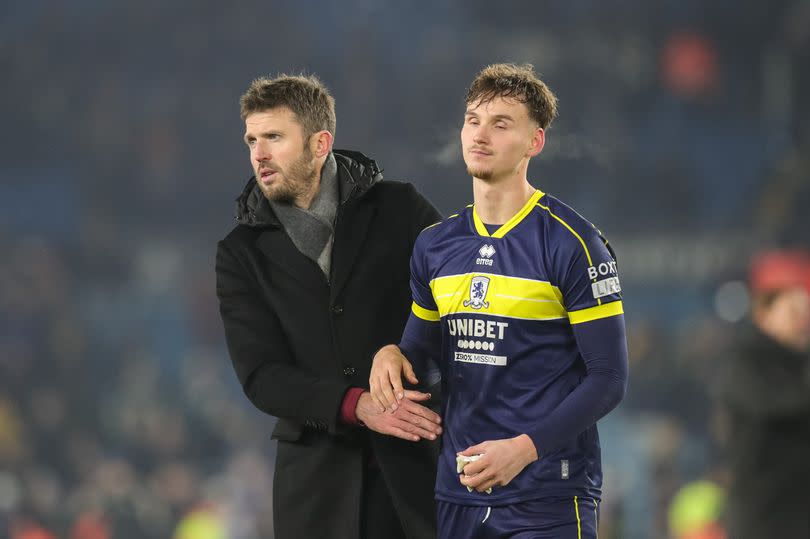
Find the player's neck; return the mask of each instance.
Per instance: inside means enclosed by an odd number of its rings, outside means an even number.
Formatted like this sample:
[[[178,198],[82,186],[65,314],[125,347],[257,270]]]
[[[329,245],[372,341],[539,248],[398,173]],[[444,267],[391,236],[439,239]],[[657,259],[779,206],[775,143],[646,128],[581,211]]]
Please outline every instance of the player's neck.
[[[524,178],[514,181],[491,182],[473,178],[475,212],[485,224],[504,224],[520,210],[537,190]]]

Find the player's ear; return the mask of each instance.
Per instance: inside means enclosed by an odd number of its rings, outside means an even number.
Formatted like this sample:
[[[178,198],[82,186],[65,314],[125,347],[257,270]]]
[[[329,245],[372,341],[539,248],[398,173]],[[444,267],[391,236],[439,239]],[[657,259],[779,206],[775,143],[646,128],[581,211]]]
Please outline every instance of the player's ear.
[[[333,136],[331,132],[325,130],[314,133],[310,139],[310,147],[311,151],[315,157],[320,158],[326,156],[332,150]]]
[[[540,153],[544,147],[545,141],[545,133],[543,128],[536,127],[533,131],[529,149],[527,153],[527,157],[533,157]]]

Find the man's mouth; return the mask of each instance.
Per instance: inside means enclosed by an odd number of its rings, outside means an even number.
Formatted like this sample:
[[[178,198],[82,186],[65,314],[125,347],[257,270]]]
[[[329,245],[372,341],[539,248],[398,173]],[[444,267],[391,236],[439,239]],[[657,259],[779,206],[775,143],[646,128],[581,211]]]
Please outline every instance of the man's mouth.
[[[260,179],[264,182],[267,182],[271,180],[277,172],[277,171],[269,169],[264,169],[259,171],[259,175]]]

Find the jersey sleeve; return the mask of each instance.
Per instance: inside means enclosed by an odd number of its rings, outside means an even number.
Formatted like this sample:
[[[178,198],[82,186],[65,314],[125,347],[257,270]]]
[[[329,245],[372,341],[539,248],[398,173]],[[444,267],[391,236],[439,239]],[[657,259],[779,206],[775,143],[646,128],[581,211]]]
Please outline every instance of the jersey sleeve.
[[[399,346],[403,353],[411,362],[419,378],[429,386],[436,382],[440,376],[437,361],[441,351],[441,341],[440,316],[429,284],[430,280],[424,246],[426,242],[424,231],[416,241],[410,262],[411,270],[412,310],[400,341]]]
[[[555,279],[563,297],[563,303],[572,325],[623,314],[622,298],[616,258],[607,241],[595,227],[580,217],[566,221],[555,215],[554,217],[560,224],[557,234],[556,251],[553,260]]]
[[[559,449],[567,444],[616,407],[626,394],[629,372],[624,316],[618,315],[595,320],[591,323],[573,326],[573,331],[585,365],[585,375],[581,381],[551,413],[545,414],[528,434],[541,457]]]
[[[439,312],[429,284],[430,280],[425,245],[428,241],[424,230],[415,243],[410,262],[410,284],[413,302],[412,305],[412,314],[418,318],[428,322],[438,322],[440,318]]]

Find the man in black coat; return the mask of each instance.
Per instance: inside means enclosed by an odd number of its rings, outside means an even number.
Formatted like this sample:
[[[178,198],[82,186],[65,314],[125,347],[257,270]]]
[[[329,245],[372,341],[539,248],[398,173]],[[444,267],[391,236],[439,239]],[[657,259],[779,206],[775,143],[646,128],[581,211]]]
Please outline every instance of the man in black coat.
[[[724,380],[723,393],[729,420],[728,454],[731,476],[728,513],[729,537],[735,539],[791,538],[810,537],[810,384],[810,259],[801,252],[777,252],[762,255],[756,259],[751,276],[752,300],[751,322],[739,337]]]
[[[376,162],[359,153],[331,149],[335,130],[334,99],[316,77],[283,76],[255,80],[240,102],[254,174],[237,200],[237,225],[218,246],[216,265],[217,293],[232,364],[248,398],[259,409],[278,418],[273,436],[278,442],[274,481],[274,523],[276,539],[435,537],[434,481],[440,417],[430,408],[430,394],[415,390],[406,391],[405,405],[392,414],[376,407],[366,390],[374,351],[399,338],[410,310],[409,258],[417,234],[441,216],[410,184],[384,181]],[[421,380],[420,389],[426,389],[438,380]]]

